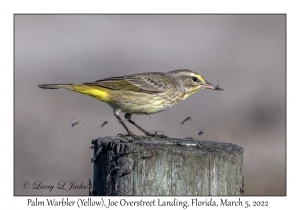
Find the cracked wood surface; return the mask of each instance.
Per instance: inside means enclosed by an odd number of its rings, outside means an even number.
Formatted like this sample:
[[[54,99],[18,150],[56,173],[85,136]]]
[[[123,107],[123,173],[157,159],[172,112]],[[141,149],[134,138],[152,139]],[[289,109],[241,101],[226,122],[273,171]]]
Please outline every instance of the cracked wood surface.
[[[163,195],[177,196],[184,195],[243,195],[243,148],[231,143],[225,143],[202,141],[192,139],[186,140],[182,139],[170,138],[141,137],[141,140],[132,140],[131,138],[111,137],[102,137],[92,141],[94,148],[94,157],[91,159],[94,164],[93,195],[109,196],[132,195],[142,196]]]

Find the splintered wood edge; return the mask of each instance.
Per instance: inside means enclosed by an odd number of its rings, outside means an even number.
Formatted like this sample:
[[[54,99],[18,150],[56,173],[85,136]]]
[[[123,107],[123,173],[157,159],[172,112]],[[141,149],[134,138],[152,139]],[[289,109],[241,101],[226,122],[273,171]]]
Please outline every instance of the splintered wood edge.
[[[194,139],[189,139],[167,138],[163,138],[147,137],[142,140],[137,140],[130,138],[126,138],[112,136],[100,137],[96,139],[92,140],[92,143],[95,147],[95,153],[101,144],[104,144],[110,148],[110,144],[121,144],[130,148],[134,146],[134,145],[138,146],[153,147],[161,147],[159,148],[165,147],[170,148],[170,147],[179,149],[190,150],[201,150],[205,152],[214,153],[223,153],[230,154],[235,153],[243,156],[244,149],[241,147],[232,143],[215,142],[209,141],[202,141]]]

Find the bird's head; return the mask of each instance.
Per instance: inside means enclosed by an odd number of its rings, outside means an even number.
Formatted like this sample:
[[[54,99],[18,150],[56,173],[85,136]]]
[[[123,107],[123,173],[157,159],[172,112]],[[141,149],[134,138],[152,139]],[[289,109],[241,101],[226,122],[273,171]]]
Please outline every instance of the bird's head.
[[[218,91],[223,89],[219,87],[219,85],[216,86],[207,82],[202,76],[197,73],[190,70],[184,69],[178,69],[180,70],[176,70],[168,72],[168,74],[172,75],[176,80],[181,88],[182,89],[183,89],[186,95],[184,98],[184,99],[188,97],[190,95],[200,90],[201,89],[207,89],[216,90]]]

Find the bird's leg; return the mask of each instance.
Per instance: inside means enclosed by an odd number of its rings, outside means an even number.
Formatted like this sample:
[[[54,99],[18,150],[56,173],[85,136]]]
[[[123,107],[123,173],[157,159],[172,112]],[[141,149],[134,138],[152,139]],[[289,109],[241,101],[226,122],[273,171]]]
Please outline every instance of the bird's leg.
[[[126,112],[125,117],[128,121],[139,129],[143,132],[148,136],[154,136],[154,134],[152,134],[147,131],[131,120],[131,118],[132,114],[127,113]]]
[[[119,115],[121,110],[118,108],[117,108],[113,110],[114,114],[118,120],[123,126],[126,130],[129,136],[133,137],[131,138],[136,138],[136,137],[128,128],[122,120]]]

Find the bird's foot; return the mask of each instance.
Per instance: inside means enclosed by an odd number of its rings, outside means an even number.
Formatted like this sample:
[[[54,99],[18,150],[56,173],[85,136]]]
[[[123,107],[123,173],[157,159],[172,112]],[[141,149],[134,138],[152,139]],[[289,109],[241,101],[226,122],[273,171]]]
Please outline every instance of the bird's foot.
[[[148,133],[150,134],[145,134],[150,137],[163,138],[167,138],[167,136],[166,135],[158,134],[154,134]]]
[[[131,137],[133,139],[139,139],[139,137],[138,136],[133,134],[134,133],[129,133],[127,134],[119,134],[116,136],[123,138]]]

